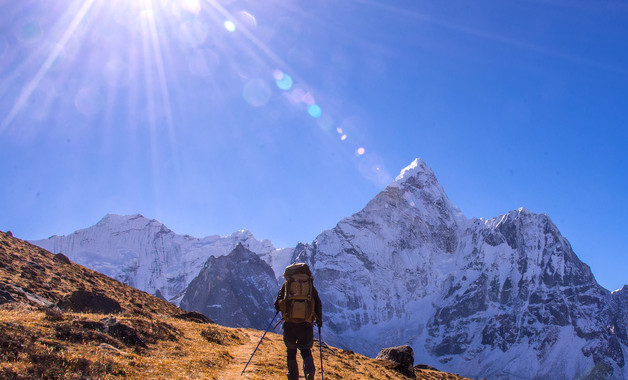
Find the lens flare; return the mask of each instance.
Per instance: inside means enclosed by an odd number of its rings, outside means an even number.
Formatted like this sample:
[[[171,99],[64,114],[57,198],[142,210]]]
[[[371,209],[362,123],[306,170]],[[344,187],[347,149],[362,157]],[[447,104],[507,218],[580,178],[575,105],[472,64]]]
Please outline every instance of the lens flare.
[[[249,27],[257,27],[257,21],[255,17],[250,13],[246,11],[240,11],[239,13],[238,11],[239,20]]]
[[[327,113],[323,115],[318,119],[317,123],[320,128],[325,131],[329,131],[332,129],[334,122],[333,118],[328,114]]]
[[[38,21],[33,20],[26,23],[16,32],[16,36],[19,41],[24,42],[33,42],[38,40],[42,37],[43,33],[40,25]]]
[[[317,118],[321,117],[322,113],[322,110],[319,105],[313,104],[307,107],[308,114],[309,113],[313,118]]]
[[[265,105],[269,101],[271,94],[271,90],[264,80],[260,79],[253,79],[248,82],[245,86],[243,90],[243,97],[251,106],[255,107],[259,107]]]
[[[315,100],[312,94],[308,92],[304,94],[302,98],[302,101],[309,106],[315,105]]]
[[[236,26],[233,21],[229,20],[227,20],[224,22],[224,26],[227,31],[231,32],[235,32],[236,28]]]
[[[280,70],[276,70],[273,72],[273,76],[275,79],[275,83],[278,88],[285,91],[289,90],[293,85],[293,80],[291,76],[287,74]]]
[[[289,96],[287,96],[290,101],[294,103],[300,103],[305,93],[305,91],[299,87],[295,87],[292,91],[287,94]]]
[[[360,156],[365,154],[365,148],[361,147],[356,150],[356,155]]]

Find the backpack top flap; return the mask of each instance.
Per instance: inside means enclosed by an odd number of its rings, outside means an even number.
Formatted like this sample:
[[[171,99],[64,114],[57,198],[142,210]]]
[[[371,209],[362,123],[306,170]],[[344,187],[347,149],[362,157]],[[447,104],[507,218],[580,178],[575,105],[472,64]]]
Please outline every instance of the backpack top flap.
[[[308,265],[304,263],[296,263],[286,267],[286,268],[284,272],[284,279],[289,280],[293,275],[298,274],[305,274],[309,276],[309,277],[313,277],[310,269]]]

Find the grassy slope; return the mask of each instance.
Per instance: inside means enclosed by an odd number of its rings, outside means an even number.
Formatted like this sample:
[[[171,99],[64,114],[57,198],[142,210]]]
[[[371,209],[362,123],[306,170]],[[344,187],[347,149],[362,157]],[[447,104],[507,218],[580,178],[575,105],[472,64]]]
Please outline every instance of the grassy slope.
[[[267,335],[244,375],[239,376],[263,332],[254,330],[226,328],[215,324],[198,323],[177,318],[183,311],[171,304],[74,263],[66,264],[54,260],[51,253],[4,233],[0,232],[0,284],[4,294],[8,293],[17,301],[0,305],[0,378],[12,379],[41,378],[78,379],[87,378],[108,379],[112,378],[191,379],[285,379],[285,349],[280,335],[273,333]],[[77,289],[103,292],[120,303],[123,311],[113,316],[120,322],[135,329],[147,347],[135,346],[93,327],[95,323],[112,315],[87,313],[59,312],[57,308],[45,308],[41,301],[30,299],[25,294],[35,294],[55,304]],[[388,362],[368,358],[352,352],[324,346],[325,379],[401,379],[406,378],[392,370]],[[417,370],[417,379],[462,379],[455,375],[435,371]],[[315,364],[320,365],[319,346],[315,344],[314,352]],[[17,290],[8,285],[20,287],[24,292]]]

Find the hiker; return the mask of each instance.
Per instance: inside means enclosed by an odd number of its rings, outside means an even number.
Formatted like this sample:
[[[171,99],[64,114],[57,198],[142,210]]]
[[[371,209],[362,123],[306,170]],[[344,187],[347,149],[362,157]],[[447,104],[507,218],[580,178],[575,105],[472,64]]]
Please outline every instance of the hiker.
[[[284,274],[285,282],[279,291],[274,304],[276,310],[281,312],[284,323],[283,328],[283,338],[287,351],[287,380],[299,380],[299,371],[296,356],[298,348],[303,360],[303,370],[306,380],[314,380],[315,368],[311,350],[313,346],[313,321],[318,327],[322,327],[322,309],[321,302],[316,289],[313,285],[313,276],[307,264],[303,263],[297,263],[286,267]]]

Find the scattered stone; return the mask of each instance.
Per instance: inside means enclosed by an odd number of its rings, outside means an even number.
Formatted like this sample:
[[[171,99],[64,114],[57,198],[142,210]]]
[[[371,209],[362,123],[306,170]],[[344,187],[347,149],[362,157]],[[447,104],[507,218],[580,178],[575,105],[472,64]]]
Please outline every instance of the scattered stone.
[[[122,356],[130,356],[130,354],[119,349],[109,344],[105,343],[101,343],[97,346],[100,348],[111,353]]]
[[[377,356],[376,359],[382,359],[391,361],[397,364],[394,369],[400,373],[410,378],[415,378],[414,369],[414,358],[413,349],[407,345],[402,346],[387,348],[382,349]]]
[[[79,290],[74,292],[66,299],[59,303],[60,308],[65,309],[69,309],[78,312],[89,312],[105,314],[120,313],[122,309],[119,303],[115,300],[99,293],[83,290]]]
[[[146,348],[147,346],[139,336],[135,329],[127,325],[118,322],[115,318],[111,317],[110,318],[106,318],[100,321],[104,324],[104,332],[112,336],[117,338],[124,343],[131,346]]]
[[[49,321],[57,322],[63,320],[63,316],[62,312],[58,306],[54,305],[51,306],[46,308],[45,311],[45,318]]]
[[[10,293],[2,290],[0,290],[0,304],[2,304],[10,302],[17,302],[11,295]]]
[[[6,285],[1,286],[5,291],[0,290],[0,299],[0,304],[8,302],[12,302],[9,300],[13,298],[13,302],[17,302],[16,301],[9,292],[25,298],[32,304],[37,307],[46,308],[54,305],[54,303],[43,297],[39,295],[32,293],[28,288],[24,288],[9,284],[4,284]],[[8,301],[2,302],[1,299],[6,298],[7,294],[10,298]],[[6,295],[3,297],[1,293]]]
[[[62,253],[58,253],[53,256],[53,261],[60,264],[71,264],[71,262],[67,256]]]
[[[420,370],[424,370],[439,371],[439,370],[435,368],[425,364],[418,364],[413,368]]]
[[[11,231],[6,231],[6,234],[11,237],[13,237],[13,235]]]
[[[39,295],[33,293],[25,292],[24,293],[25,297],[33,304],[38,307],[45,308],[53,307],[54,303]]]
[[[180,319],[204,324],[213,323],[215,322],[208,317],[203,314],[199,313],[200,312],[190,311],[192,312],[188,312],[176,315],[173,317]]]
[[[36,271],[43,272],[41,273],[45,272],[45,268],[41,265],[40,264],[33,261],[26,261],[25,264],[27,265],[31,268]]]

